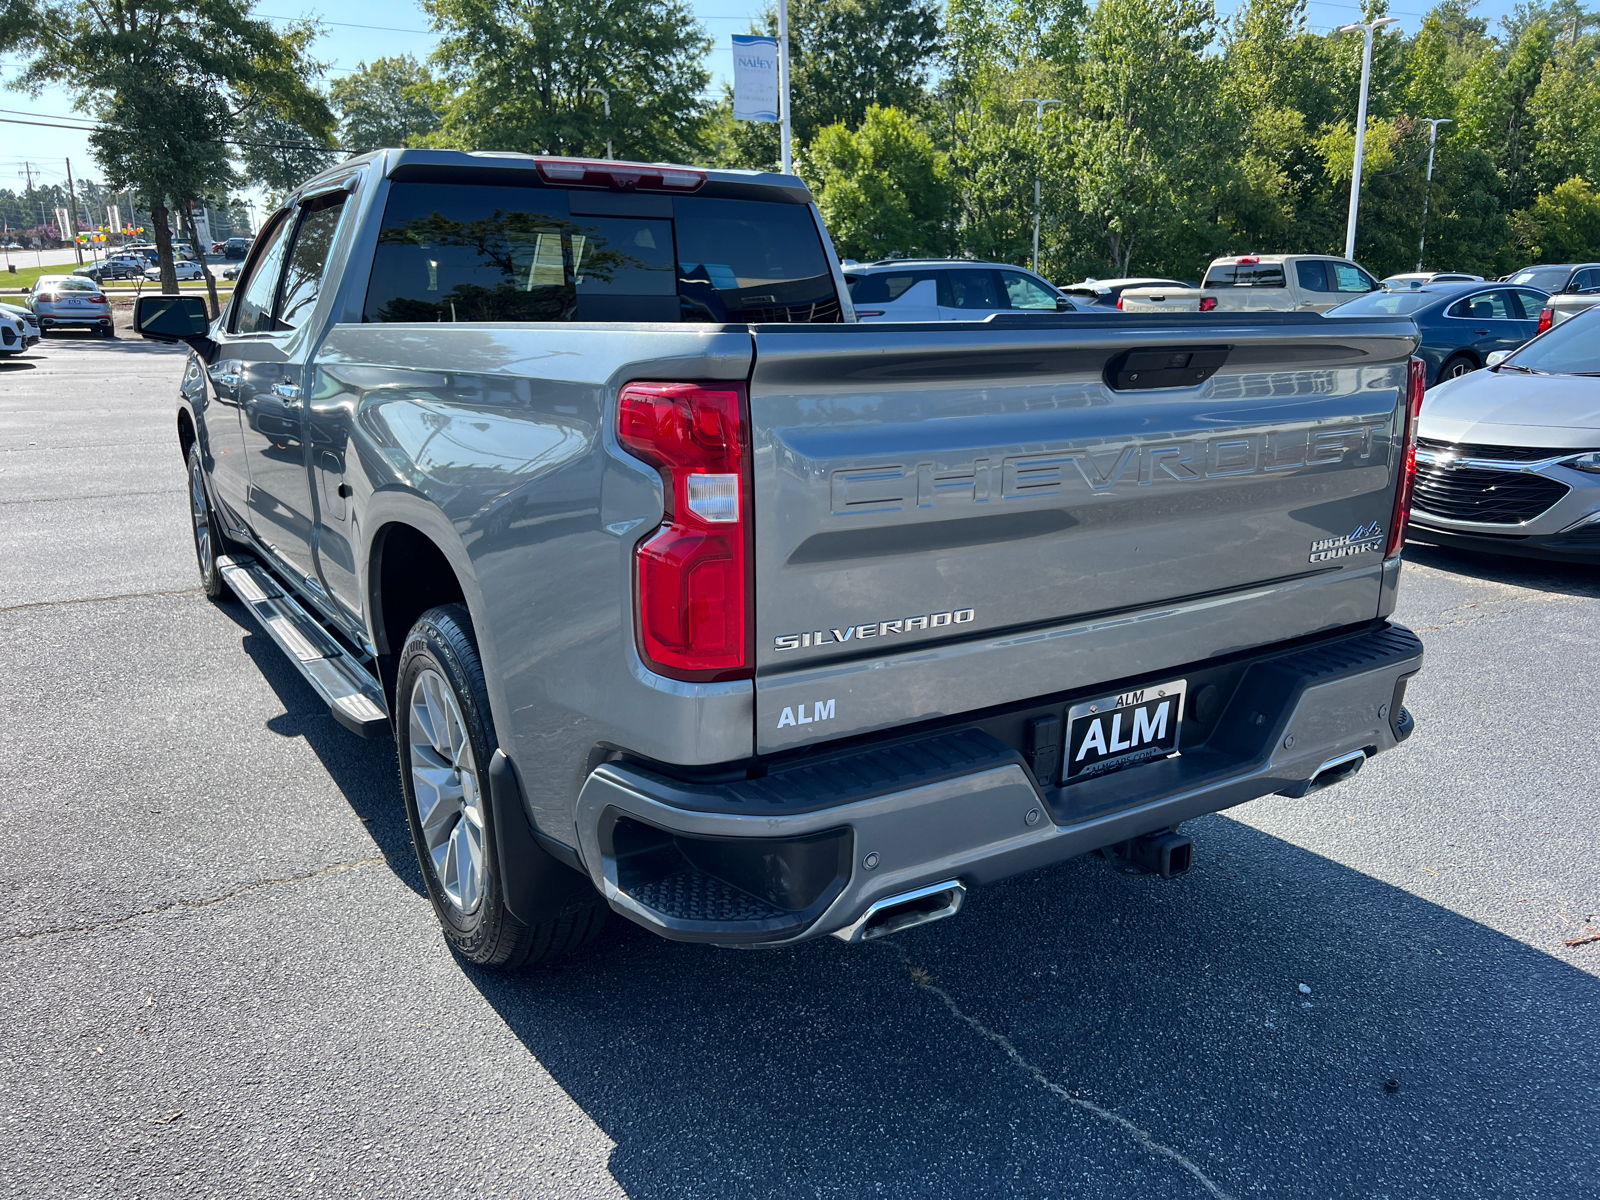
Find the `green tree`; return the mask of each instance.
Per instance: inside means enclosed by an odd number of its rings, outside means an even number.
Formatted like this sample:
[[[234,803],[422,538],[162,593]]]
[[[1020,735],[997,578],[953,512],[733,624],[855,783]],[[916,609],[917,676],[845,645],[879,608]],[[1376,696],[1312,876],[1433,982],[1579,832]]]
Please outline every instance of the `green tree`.
[[[303,21],[280,33],[264,20],[250,17],[248,0],[8,0],[0,18],[0,52],[22,53],[27,64],[11,85],[36,94],[51,83],[66,87],[78,108],[98,117],[103,127],[90,139],[113,187],[132,186],[148,195],[164,288],[176,288],[168,224],[170,200],[182,213],[186,202],[232,181],[224,146],[241,114],[268,107],[313,132],[327,133],[333,118],[320,94],[307,81],[321,72],[306,52],[316,28]]]
[[[340,117],[340,142],[349,152],[358,153],[382,147],[403,147],[436,131],[441,123],[439,90],[429,70],[410,55],[377,58],[371,63],[362,62],[355,71],[331,84],[329,96]]]
[[[1600,257],[1600,194],[1584,179],[1576,177],[1563,182],[1548,193],[1537,198],[1529,210],[1516,214],[1514,219],[1520,239],[1535,261],[1585,261]]]
[[[311,132],[301,125],[269,108],[261,107],[247,114],[240,127],[239,157],[245,179],[263,188],[272,200],[279,199],[302,182],[339,158],[341,154],[328,137]]]
[[[1554,59],[1545,65],[1537,86],[1527,105],[1533,132],[1533,147],[1530,157],[1533,176],[1540,191],[1548,191],[1575,176],[1600,178],[1600,81],[1596,72],[1596,36],[1584,35],[1559,42]]]
[[[821,130],[806,149],[798,167],[810,185],[840,255],[866,260],[902,256],[940,256],[948,253],[952,242],[950,226],[951,192],[948,157],[935,148],[931,135],[912,117],[899,109],[870,106],[856,132],[839,122]]]
[[[654,161],[691,159],[701,143],[706,108],[700,96],[711,77],[703,62],[711,43],[682,0],[596,0],[583,4],[528,3],[523,0],[423,0],[434,29],[443,36],[433,58],[449,90],[439,129],[423,139],[431,145],[565,155],[602,155],[609,136],[619,157]],[[592,89],[609,89],[611,120],[605,118],[603,101]]]
[[[1458,98],[1462,134],[1492,154],[1504,183],[1508,206],[1519,209],[1534,200],[1536,179],[1527,167],[1535,149],[1530,104],[1554,49],[1555,38],[1548,24],[1541,18],[1526,25],[1514,43],[1499,53],[1482,55],[1463,80]]]

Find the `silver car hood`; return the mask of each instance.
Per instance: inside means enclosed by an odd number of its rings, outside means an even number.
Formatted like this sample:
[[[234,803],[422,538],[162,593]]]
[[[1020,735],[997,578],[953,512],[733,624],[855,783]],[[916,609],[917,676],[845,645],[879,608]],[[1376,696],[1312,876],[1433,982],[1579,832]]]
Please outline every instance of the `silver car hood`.
[[[1425,395],[1418,428],[1419,437],[1457,443],[1554,448],[1590,449],[1600,444],[1600,378],[1579,376],[1530,376],[1509,372],[1479,370],[1437,386]]]

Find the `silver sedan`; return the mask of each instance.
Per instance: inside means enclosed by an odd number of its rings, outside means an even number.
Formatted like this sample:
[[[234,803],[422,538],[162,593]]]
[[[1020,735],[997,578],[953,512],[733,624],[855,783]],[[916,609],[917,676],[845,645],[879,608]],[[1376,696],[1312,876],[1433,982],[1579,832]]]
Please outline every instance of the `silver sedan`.
[[[1416,479],[1410,533],[1412,540],[1506,554],[1600,562],[1600,309],[1595,307],[1555,327],[1506,356],[1491,356],[1489,369],[1446,381],[1426,394],[1419,423]]]

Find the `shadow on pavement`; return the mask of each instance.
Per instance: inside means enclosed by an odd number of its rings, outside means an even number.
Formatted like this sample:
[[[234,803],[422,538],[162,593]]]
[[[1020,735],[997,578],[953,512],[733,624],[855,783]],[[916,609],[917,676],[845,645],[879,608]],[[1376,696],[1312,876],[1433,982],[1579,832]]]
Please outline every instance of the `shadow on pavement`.
[[[1191,823],[1202,858],[1193,875],[1171,882],[1120,876],[1092,857],[974,893],[960,917],[863,947],[828,939],[785,950],[747,952],[668,944],[616,917],[599,942],[571,962],[509,978],[468,973],[531,1054],[616,1144],[609,1169],[628,1196],[989,1196],[1580,1197],[1600,1195],[1595,1079],[1600,1078],[1600,980],[1474,921],[1220,815]],[[1152,1140],[1189,1158],[1219,1192],[1109,1120],[1052,1095],[983,1031],[1003,1036],[1051,1082],[1142,1127]],[[913,977],[922,968],[976,1027]]]
[[[356,736],[337,723],[323,702],[239,602],[231,598],[216,607],[237,624],[245,635],[241,646],[285,706],[285,712],[267,723],[267,728],[283,737],[302,738],[317,756],[355,814],[362,820],[392,871],[416,893],[426,895],[406,817],[397,774],[394,743],[391,738],[367,739]]]
[[[36,369],[37,363],[16,358],[0,359],[0,374],[11,372]]]
[[[1408,542],[1403,553],[1406,561],[1481,580],[1548,592],[1595,598],[1600,597],[1600,565],[1487,554],[1464,550]]]

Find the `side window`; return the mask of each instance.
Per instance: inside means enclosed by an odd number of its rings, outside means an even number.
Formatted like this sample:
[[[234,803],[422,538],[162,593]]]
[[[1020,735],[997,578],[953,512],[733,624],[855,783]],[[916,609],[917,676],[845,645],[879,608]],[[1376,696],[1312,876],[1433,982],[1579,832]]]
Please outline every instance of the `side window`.
[[[881,272],[863,276],[850,285],[852,299],[855,304],[878,304],[894,302],[902,298],[914,285],[935,278],[937,273],[932,271]]]
[[[311,202],[303,207],[298,230],[287,258],[276,324],[277,329],[296,329],[310,317],[314,309],[347,194],[340,192]]]
[[[1510,294],[1502,290],[1470,296],[1463,299],[1452,306],[1448,311],[1449,316],[1482,321],[1489,320],[1517,319],[1512,311]]]
[[[957,269],[944,272],[950,292],[949,306],[957,309],[980,310],[994,310],[1002,307],[996,285],[995,272],[983,269]]]
[[[1600,291],[1600,268],[1586,268],[1575,273],[1572,281],[1567,289],[1572,292],[1585,293]]]
[[[1335,281],[1335,290],[1342,293],[1366,293],[1377,289],[1377,283],[1361,269],[1353,264],[1345,262],[1330,262],[1329,266]]]
[[[1324,262],[1320,260],[1301,260],[1296,263],[1297,280],[1300,290],[1320,292],[1329,291],[1327,275]]]
[[[1513,293],[1521,306],[1524,320],[1537,320],[1542,309],[1547,306],[1548,302],[1547,298],[1538,292],[1520,290]]]
[[[265,248],[239,289],[232,320],[232,332],[242,334],[271,332],[273,328],[272,313],[282,271],[285,249],[295,223],[293,214],[285,214],[270,232]]]
[[[1018,272],[1002,271],[1000,275],[1011,309],[1055,311],[1057,297],[1042,286],[1037,280]]]

